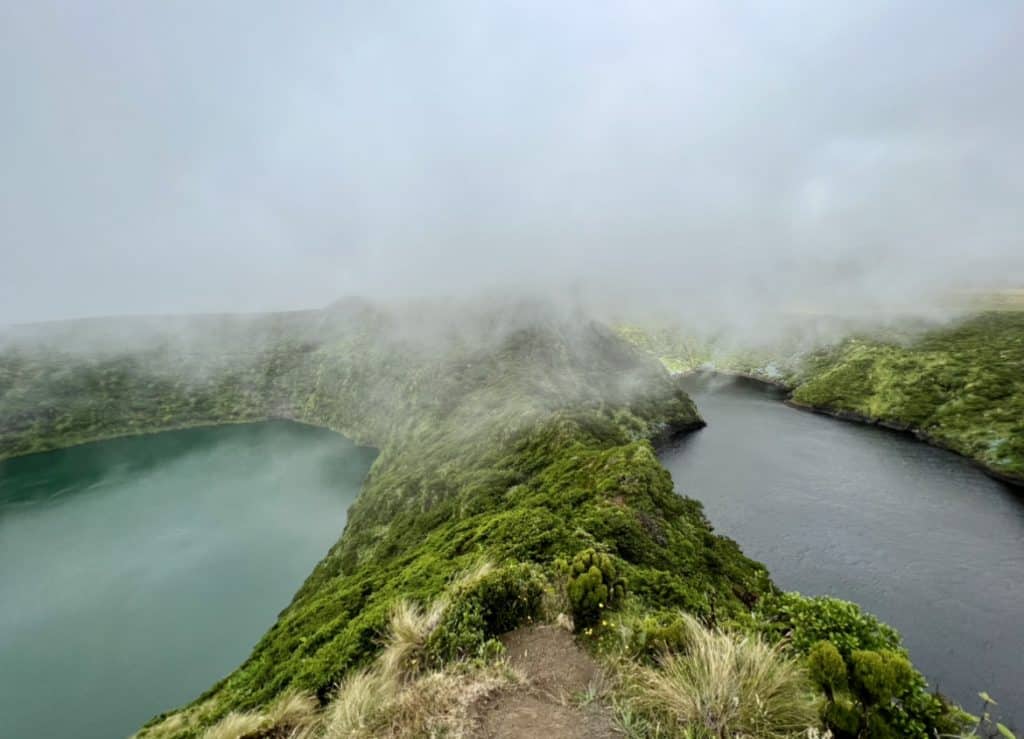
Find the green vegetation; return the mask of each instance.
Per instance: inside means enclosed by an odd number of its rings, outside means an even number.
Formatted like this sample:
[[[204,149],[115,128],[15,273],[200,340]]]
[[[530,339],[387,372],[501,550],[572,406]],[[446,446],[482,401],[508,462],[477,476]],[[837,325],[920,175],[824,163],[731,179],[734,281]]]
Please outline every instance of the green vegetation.
[[[618,605],[625,595],[625,582],[618,577],[613,559],[607,554],[596,552],[591,548],[577,554],[568,568],[567,592],[574,622],[577,627],[590,627],[598,623],[606,608],[611,609]]]
[[[782,644],[770,645],[756,635],[730,633],[707,628],[691,617],[682,616],[686,631],[686,647],[678,652],[667,652],[660,658],[657,667],[641,666],[632,675],[633,706],[647,715],[650,724],[664,728],[669,736],[687,736],[696,739],[728,739],[739,736],[779,739],[801,735],[818,725],[818,707],[806,670],[798,659],[787,654]]]
[[[273,716],[296,716],[314,701],[318,733],[327,713],[376,732],[383,714],[363,714],[371,695],[390,679],[392,718],[423,703],[422,695],[443,695],[459,679],[497,685],[495,674],[465,671],[486,668],[501,648],[494,638],[524,623],[571,613],[582,638],[597,650],[648,670],[649,685],[676,683],[694,661],[695,618],[717,629],[709,640],[742,645],[741,630],[751,639],[720,678],[728,682],[752,649],[777,667],[779,717],[807,703],[802,647],[769,647],[804,622],[761,615],[777,595],[763,567],[743,556],[733,541],[713,534],[698,502],[677,495],[653,448],[659,440],[703,424],[689,398],[658,363],[601,326],[533,315],[516,323],[500,312],[478,314],[468,326],[449,330],[357,304],[322,312],[265,317],[226,331],[226,337],[193,353],[180,351],[180,337],[126,352],[84,353],[16,344],[0,354],[0,457],[111,436],[202,424],[284,417],[332,428],[380,450],[343,533],[244,663],[188,706],[153,720],[142,736],[199,737],[212,726],[228,735],[273,736]],[[857,619],[832,623],[837,638],[852,629],[851,642],[867,650]],[[695,720],[675,712],[679,726]]]
[[[791,403],[856,420],[863,420],[913,432],[929,442],[965,455],[1007,481],[1024,484],[1024,311],[989,312],[940,327],[860,332],[815,351],[797,351],[800,342],[791,341],[773,349],[751,351],[721,350],[714,343],[701,345],[665,330],[648,333],[626,328],[621,332],[635,344],[662,358],[667,367],[686,372],[705,367],[773,382],[791,390]]]
[[[852,413],[896,427],[914,430],[930,441],[971,457],[1002,476],[1024,482],[1024,312],[985,314],[952,326],[931,330],[906,342],[851,338],[831,348],[808,355],[795,387],[792,400],[796,403],[831,411]]]
[[[913,737],[924,739],[940,734],[957,734],[968,718],[939,697],[928,692],[924,677],[913,668],[896,632],[849,602],[827,597],[805,597],[795,593],[773,594],[762,601],[758,614],[761,630],[771,639],[783,637],[793,653],[806,655],[811,676],[826,698],[822,715],[823,722],[839,739],[861,737]]]

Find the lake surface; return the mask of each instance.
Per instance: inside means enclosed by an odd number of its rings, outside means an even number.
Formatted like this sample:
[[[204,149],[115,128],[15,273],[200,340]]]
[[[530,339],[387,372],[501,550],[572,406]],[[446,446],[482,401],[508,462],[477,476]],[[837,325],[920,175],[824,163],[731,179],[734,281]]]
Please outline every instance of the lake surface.
[[[708,425],[661,455],[680,492],[701,500],[715,530],[736,540],[747,555],[766,564],[778,586],[810,595],[830,595],[855,601],[901,631],[915,665],[941,690],[975,713],[979,708],[976,692],[986,690],[1001,703],[997,710],[1008,724],[1024,727],[1024,494],[988,477],[964,459],[900,434],[873,427],[848,423],[784,406],[777,394],[746,384],[718,380],[688,379],[689,389]]]
[[[127,736],[155,714],[191,700],[242,662],[344,528],[347,508],[355,497],[375,454],[329,431],[283,422],[197,429],[99,443],[0,462],[0,711],[2,736],[95,739]]]

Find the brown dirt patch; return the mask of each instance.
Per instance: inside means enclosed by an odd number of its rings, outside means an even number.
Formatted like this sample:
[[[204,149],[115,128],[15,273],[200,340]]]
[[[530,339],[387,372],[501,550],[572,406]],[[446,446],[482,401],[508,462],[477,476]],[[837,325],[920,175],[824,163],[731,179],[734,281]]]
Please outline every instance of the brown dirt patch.
[[[511,632],[502,638],[510,664],[526,677],[526,684],[519,688],[498,693],[476,707],[477,731],[474,735],[491,739],[608,739],[621,736],[615,729],[611,711],[598,699],[581,706],[581,696],[600,684],[601,672],[599,665],[577,644],[569,633],[556,626],[543,625],[524,628]]]

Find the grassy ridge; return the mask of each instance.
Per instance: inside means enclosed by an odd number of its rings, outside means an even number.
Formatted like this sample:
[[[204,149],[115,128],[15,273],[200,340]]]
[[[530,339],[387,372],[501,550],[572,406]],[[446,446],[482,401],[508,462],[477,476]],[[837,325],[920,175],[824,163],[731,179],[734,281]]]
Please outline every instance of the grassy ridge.
[[[652,606],[681,606],[703,615],[744,612],[769,585],[762,568],[744,557],[732,541],[713,535],[697,502],[676,497],[670,478],[653,453],[651,440],[701,423],[691,402],[656,363],[642,358],[611,333],[594,325],[568,327],[553,321],[508,331],[483,350],[448,346],[441,352],[389,334],[387,317],[371,314],[315,326],[291,325],[268,342],[246,347],[225,365],[204,355],[169,370],[163,361],[174,353],[158,347],[146,353],[97,357],[21,351],[3,354],[0,450],[10,456],[104,436],[207,423],[286,416],[340,430],[381,450],[344,533],[242,667],[200,699],[205,724],[230,710],[259,707],[290,686],[324,696],[346,671],[371,659],[390,610],[400,596],[424,603],[437,596],[453,576],[484,554],[494,562],[547,564],[592,545],[620,557],[636,596]]]
[[[622,333],[636,345],[662,358],[665,365],[676,371],[691,371],[703,367],[750,376],[787,387],[795,405],[915,432],[925,440],[963,454],[1008,481],[1024,484],[1024,311],[988,312],[939,328],[859,332],[815,351],[799,351],[795,341],[785,348],[735,349],[723,350],[707,343],[690,340],[670,331],[648,332],[625,328]]]
[[[335,429],[381,450],[341,537],[242,665],[186,708],[155,720],[142,734],[193,738],[231,712],[261,710],[292,690],[326,703],[339,680],[374,660],[397,603],[407,601],[425,606],[452,590],[460,574],[485,559],[497,568],[470,589],[457,587],[425,654],[438,663],[490,654],[495,636],[541,614],[542,595],[565,586],[567,561],[575,564],[569,592],[578,624],[597,647],[622,641],[613,628],[628,630],[631,659],[649,659],[655,644],[682,644],[681,610],[709,622],[765,629],[752,613],[776,592],[762,566],[744,557],[734,542],[714,534],[697,501],[679,497],[653,450],[657,440],[703,424],[691,401],[659,364],[599,325],[541,315],[509,322],[503,315],[477,315],[469,333],[421,335],[390,315],[359,304],[321,313],[266,317],[265,322],[232,329],[204,351],[183,354],[172,340],[129,352],[79,353],[23,346],[0,353],[0,454],[25,453],[104,436],[227,421],[286,417]],[[904,687],[925,732],[947,709],[923,693],[923,680],[914,672]],[[811,603],[812,622],[843,634],[845,621]],[[617,627],[596,615],[628,592]],[[801,626],[782,610],[770,619],[783,634]],[[228,360],[216,351],[231,346]]]
[[[624,559],[637,594],[653,603],[681,603],[700,612],[740,612],[766,587],[762,569],[742,556],[733,542],[712,535],[696,503],[675,497],[670,479],[655,458],[648,438],[699,423],[691,402],[654,367],[634,363],[614,337],[595,330],[582,347],[545,330],[512,333],[494,352],[424,366],[407,380],[420,387],[427,376],[436,378],[439,393],[400,412],[359,499],[351,510],[345,535],[313,572],[279,622],[257,646],[251,659],[212,693],[221,705],[238,709],[261,704],[287,686],[316,691],[322,697],[347,670],[368,660],[394,603],[401,596],[425,603],[437,596],[455,574],[483,555],[498,563],[547,563],[595,544]],[[334,382],[323,373],[312,405],[322,413]],[[624,404],[637,382],[646,389],[628,405]],[[494,636],[486,626],[481,637]]]

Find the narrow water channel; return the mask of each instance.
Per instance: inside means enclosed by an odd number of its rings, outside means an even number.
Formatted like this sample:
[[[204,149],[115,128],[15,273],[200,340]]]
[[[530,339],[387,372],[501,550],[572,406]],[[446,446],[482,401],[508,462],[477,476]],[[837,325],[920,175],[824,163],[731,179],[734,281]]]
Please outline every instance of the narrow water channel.
[[[811,595],[826,594],[854,601],[899,629],[914,661],[934,686],[976,712],[978,691],[986,690],[999,700],[1003,720],[1019,728],[1024,725],[1024,494],[990,478],[962,458],[895,432],[844,422],[786,407],[776,393],[748,384],[708,378],[688,380],[690,392],[709,426],[686,437],[661,456],[679,491],[703,501],[707,515],[718,532],[737,540],[747,555],[766,564],[779,587]]]
[[[153,715],[189,701],[241,663],[343,529],[347,512],[374,457],[372,452],[328,431],[282,422],[181,431],[105,442],[0,462],[0,736],[105,739],[127,736]]]

